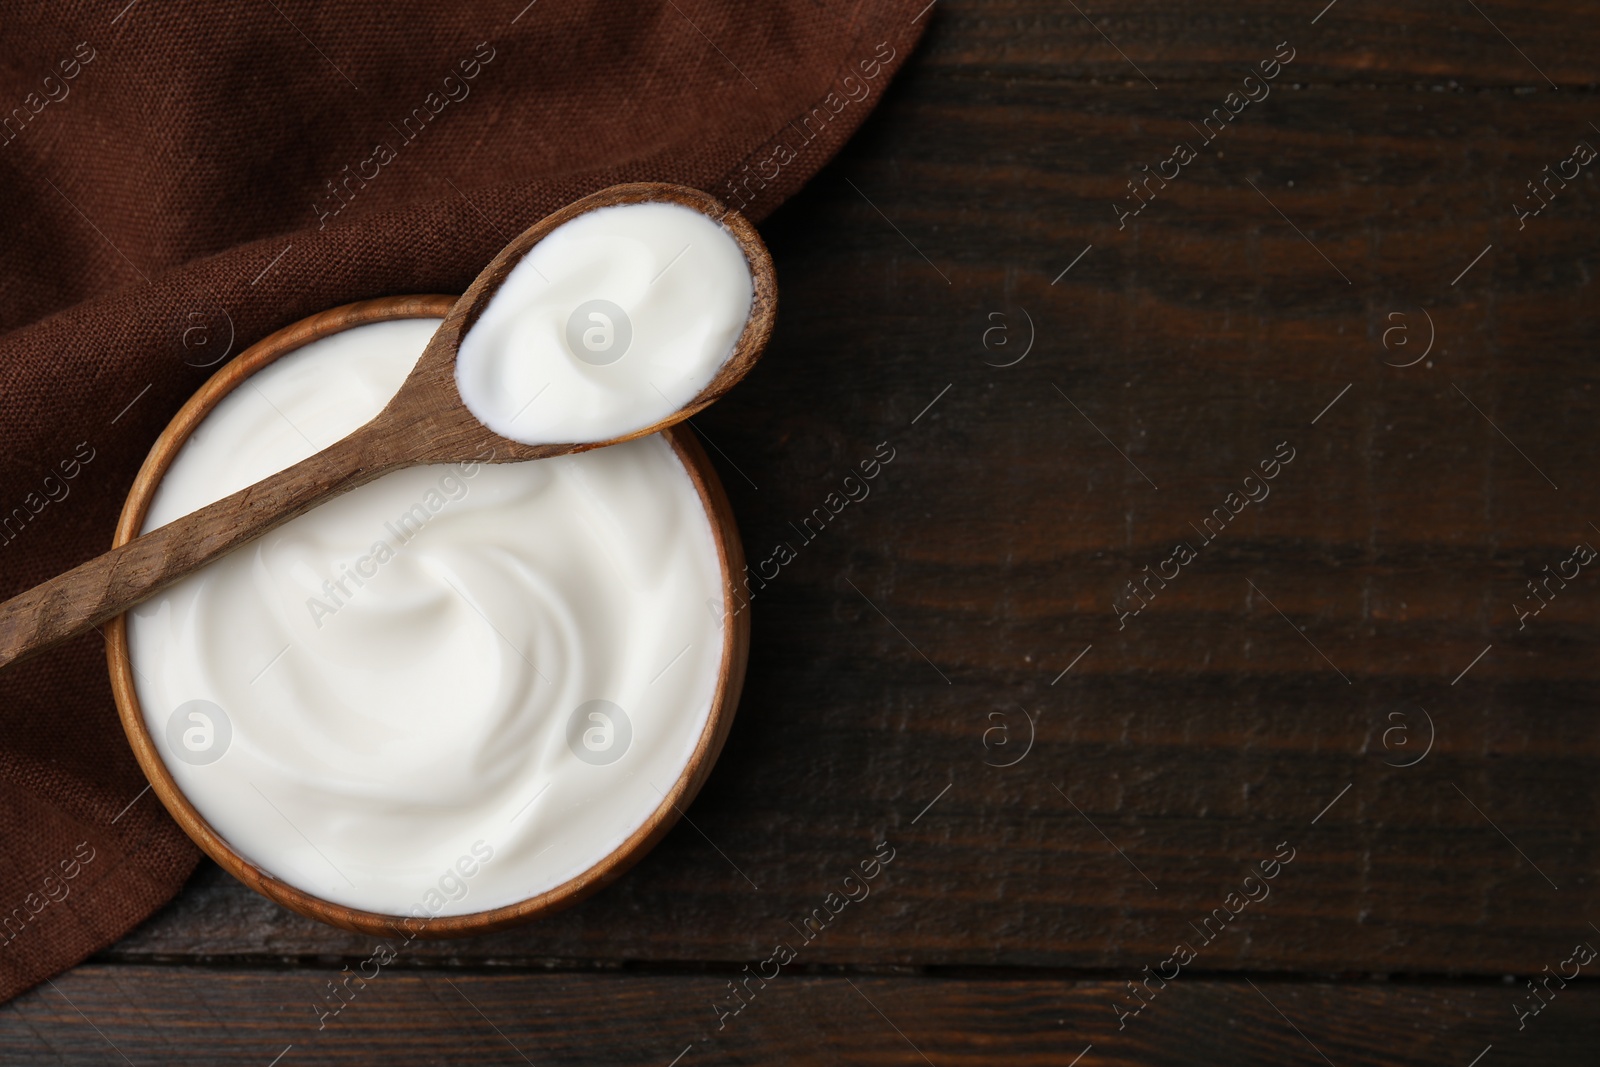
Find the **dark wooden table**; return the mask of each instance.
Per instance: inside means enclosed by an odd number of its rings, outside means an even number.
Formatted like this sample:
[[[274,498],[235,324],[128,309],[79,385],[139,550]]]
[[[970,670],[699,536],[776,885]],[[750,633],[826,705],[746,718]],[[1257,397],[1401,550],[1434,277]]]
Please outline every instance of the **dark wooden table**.
[[[1595,12],[1579,5],[1355,0],[1214,4],[940,2],[921,50],[844,155],[764,226],[780,268],[784,311],[771,353],[747,384],[699,422],[719,458],[753,561],[787,541],[798,553],[757,596],[751,670],[731,742],[687,821],[618,886],[547,922],[476,940],[412,945],[319,1030],[326,986],[375,945],[280,910],[207,865],[173,904],[105,954],[0,1010],[4,1063],[807,1064],[1592,1064],[1600,1034],[1600,960],[1578,969],[1573,946],[1600,943],[1596,570],[1574,546],[1600,544],[1600,502],[1589,479],[1600,423],[1595,356],[1600,185],[1574,145],[1600,146]],[[809,943],[794,928],[885,841],[894,860]],[[809,543],[794,529],[886,441],[894,460]],[[782,942],[798,950],[779,978],[729,991]]]

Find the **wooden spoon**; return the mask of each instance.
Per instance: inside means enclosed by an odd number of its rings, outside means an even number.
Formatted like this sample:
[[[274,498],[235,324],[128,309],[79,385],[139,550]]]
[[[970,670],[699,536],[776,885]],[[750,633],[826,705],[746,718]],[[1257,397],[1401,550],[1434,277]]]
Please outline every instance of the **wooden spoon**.
[[[687,187],[637,182],[603,189],[552,214],[522,233],[497,255],[450,310],[397,394],[373,420],[337,443],[279,473],[131,541],[0,604],[0,667],[78,634],[125,611],[215,559],[259,537],[317,505],[397,469],[420,464],[476,461],[507,462],[548,458],[614,444],[652,434],[693,416],[722,396],[748,373],[760,356],[773,328],[777,288],[770,256],[751,223],[707,194]],[[459,344],[515,265],[550,231],[580,215],[607,206],[667,201],[697,210],[723,224],[744,252],[754,281],[750,314],[728,360],[698,396],[666,418],[614,439],[592,443],[526,445],[497,435],[477,420],[459,396],[454,370]]]

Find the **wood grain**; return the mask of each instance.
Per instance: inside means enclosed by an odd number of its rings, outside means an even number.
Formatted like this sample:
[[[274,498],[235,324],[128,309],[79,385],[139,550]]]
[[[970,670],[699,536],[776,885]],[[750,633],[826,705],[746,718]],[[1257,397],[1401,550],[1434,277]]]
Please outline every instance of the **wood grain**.
[[[737,384],[758,360],[771,333],[776,312],[776,286],[770,256],[749,221],[702,191],[660,183],[632,183],[605,188],[556,211],[517,236],[493,259],[450,310],[398,392],[375,418],[348,436],[287,469],[117,547],[0,604],[0,667],[84,632],[120,614],[215,559],[258,538],[313,507],[400,468],[425,463],[528,461],[579,452],[658,433],[698,413]],[[676,203],[705,214],[725,227],[747,258],[754,286],[750,313],[732,351],[711,380],[693,399],[668,417],[613,439],[583,444],[523,444],[494,434],[468,410],[455,385],[455,363],[460,341],[487,306],[513,268],[551,231],[580,215],[607,207],[648,202]],[[328,329],[346,325],[340,309],[312,318]]]
[[[1582,5],[1564,2],[1517,5],[1501,2],[1461,4],[1414,0],[1378,5],[1326,0],[1290,5],[1263,0],[1243,0],[1224,9],[1124,0],[1065,6],[1044,0],[1004,0],[998,3],[941,3],[915,67],[917,72],[936,70],[947,76],[1000,83],[1078,80],[1100,83],[1105,96],[1121,88],[1152,92],[1141,71],[1165,92],[1174,83],[1216,80],[1223,70],[1243,73],[1284,39],[1303,50],[1295,80],[1359,87],[1401,87],[1452,93],[1518,87],[1549,91],[1545,75],[1562,88],[1587,89],[1595,84],[1593,57],[1600,35]]]
[[[1183,977],[1165,987],[1120,1032],[1114,1005],[1131,996],[1122,983],[1109,980],[783,975],[762,988],[752,981],[747,1006],[716,1028],[732,974],[506,974],[408,970],[397,964],[364,986],[353,980],[339,1014],[323,1016],[329,981],[341,982],[339,966],[277,970],[85,966],[0,1010],[0,1057],[8,1064],[131,1063],[264,1066],[281,1054],[280,1064],[445,1063],[602,1065],[631,1064],[869,1064],[953,1067],[1101,1067],[1142,1064],[1343,1065],[1468,1064],[1492,1045],[1484,1064],[1582,1063],[1600,1034],[1600,994],[1590,983],[1557,991],[1545,1009],[1518,1031],[1515,988],[1495,983],[1294,982]]]

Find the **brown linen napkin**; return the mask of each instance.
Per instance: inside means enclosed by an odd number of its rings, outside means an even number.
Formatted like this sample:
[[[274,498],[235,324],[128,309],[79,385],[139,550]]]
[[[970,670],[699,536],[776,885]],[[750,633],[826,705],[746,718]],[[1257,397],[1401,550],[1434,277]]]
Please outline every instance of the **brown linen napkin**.
[[[0,434],[0,597],[8,597],[107,548],[121,503],[144,456],[172,414],[223,361],[278,327],[330,306],[386,294],[460,292],[509,237],[577,196],[619,181],[662,180],[702,187],[759,220],[811,177],[865,118],[927,24],[926,0],[667,0],[662,5],[548,0],[394,6],[288,0],[244,5],[179,2],[37,3],[8,4],[0,32]],[[0,1002],[107,946],[173,896],[199,857],[145,786],[114,712],[100,636],[90,634],[0,674]]]

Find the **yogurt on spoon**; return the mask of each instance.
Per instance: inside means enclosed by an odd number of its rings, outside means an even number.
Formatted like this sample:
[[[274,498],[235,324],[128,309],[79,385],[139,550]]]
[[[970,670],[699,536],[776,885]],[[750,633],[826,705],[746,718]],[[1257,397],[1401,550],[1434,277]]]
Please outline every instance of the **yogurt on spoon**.
[[[604,207],[578,216],[549,233],[515,266],[459,344],[455,376],[463,403],[485,426],[504,437],[526,444],[589,443],[625,436],[670,416],[700,393],[729,358],[751,312],[753,285],[750,266],[733,236],[712,217],[676,203],[648,202]]]

